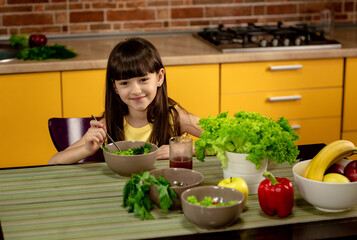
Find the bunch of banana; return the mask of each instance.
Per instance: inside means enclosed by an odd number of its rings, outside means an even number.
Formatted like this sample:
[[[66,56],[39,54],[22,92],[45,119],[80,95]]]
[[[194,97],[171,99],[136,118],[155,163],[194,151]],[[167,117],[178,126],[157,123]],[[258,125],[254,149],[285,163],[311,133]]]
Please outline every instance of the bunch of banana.
[[[338,140],[333,142],[332,142],[324,147],[310,162],[304,171],[302,176],[309,179],[318,181],[322,181],[325,171],[331,166],[338,161],[342,159],[357,153],[357,148],[351,141],[345,140]]]

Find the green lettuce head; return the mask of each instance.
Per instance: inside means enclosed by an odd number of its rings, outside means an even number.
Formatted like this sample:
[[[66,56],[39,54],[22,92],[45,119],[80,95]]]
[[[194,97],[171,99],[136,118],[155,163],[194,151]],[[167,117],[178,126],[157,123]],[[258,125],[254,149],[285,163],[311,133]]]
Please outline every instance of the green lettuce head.
[[[198,125],[200,125],[203,131],[200,138],[195,143],[195,150],[197,159],[203,162],[206,156],[206,151],[216,154],[218,158],[222,161],[222,168],[226,168],[227,164],[225,153],[226,151],[238,153],[245,153],[250,155],[246,158],[254,163],[257,168],[261,168],[260,161],[266,158],[273,162],[280,163],[287,162],[291,164],[295,163],[296,158],[299,152],[297,147],[294,142],[300,138],[289,124],[288,120],[282,117],[275,121],[271,118],[268,118],[258,113],[241,111],[234,114],[234,117],[228,117],[228,112],[221,113],[214,117],[210,116],[199,120]]]

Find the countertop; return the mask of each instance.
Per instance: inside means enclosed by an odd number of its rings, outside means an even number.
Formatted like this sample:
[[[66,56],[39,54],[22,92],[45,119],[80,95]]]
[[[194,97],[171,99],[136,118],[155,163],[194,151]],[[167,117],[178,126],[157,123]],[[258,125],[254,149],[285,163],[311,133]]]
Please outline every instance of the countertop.
[[[165,66],[176,65],[213,64],[219,63],[242,62],[272,61],[277,60],[295,60],[308,59],[331,58],[357,57],[357,27],[339,27],[334,30],[334,34],[328,38],[335,39],[342,43],[342,48],[332,49],[310,50],[273,51],[265,52],[227,53],[222,53],[206,43],[196,38],[190,33],[176,33],[132,35],[125,36],[121,35],[115,36],[81,37],[65,38],[55,38],[49,39],[48,44],[51,45],[56,43],[65,45],[68,49],[74,49],[79,55],[73,59],[63,60],[25,61],[16,59],[12,61],[4,63],[0,63],[0,74],[28,73],[35,72],[63,71],[78,70],[106,69],[107,59],[111,51],[118,42],[128,37],[138,36],[146,38],[156,46],[160,53]]]
[[[205,239],[304,239],[324,239],[356,236],[357,206],[343,212],[324,212],[316,209],[302,198],[294,185],[295,205],[291,215],[285,218],[265,215],[260,208],[257,195],[249,195],[245,208],[239,219],[232,225],[224,229],[208,230],[198,228],[187,219],[181,211],[174,211],[162,212],[156,207],[151,211],[156,220],[143,221],[138,217],[121,207],[124,186],[127,179],[116,174],[107,166],[105,162],[97,163],[5,169],[0,169],[0,217],[2,236],[0,231],[0,239],[86,239],[181,239]],[[223,177],[220,161],[215,157],[206,157],[206,162],[200,162],[195,159],[193,163],[193,169],[200,172],[204,175],[203,185],[216,185]],[[293,181],[292,172],[292,166],[285,164],[274,164],[270,163],[268,169],[276,176],[285,177]],[[167,168],[169,164],[168,159],[155,162],[154,168]]]

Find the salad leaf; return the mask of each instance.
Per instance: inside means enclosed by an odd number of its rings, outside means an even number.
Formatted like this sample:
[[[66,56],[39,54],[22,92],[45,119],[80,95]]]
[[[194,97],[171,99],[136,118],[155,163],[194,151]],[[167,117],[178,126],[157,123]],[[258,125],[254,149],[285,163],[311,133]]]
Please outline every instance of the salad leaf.
[[[125,184],[123,191],[123,200],[122,207],[127,208],[129,213],[134,212],[135,216],[139,216],[143,219],[154,219],[150,212],[152,208],[151,202],[148,196],[149,192],[150,186],[157,186],[158,191],[159,195],[160,206],[162,210],[166,211],[173,203],[171,198],[177,198],[176,193],[169,187],[170,183],[161,176],[157,179],[148,172],[144,172],[141,174],[132,174]]]
[[[145,154],[149,153],[151,148],[151,144],[147,143],[143,144],[145,145],[136,148],[120,151],[114,151],[112,152],[111,153],[119,155],[136,155]],[[103,149],[106,147],[101,146],[101,148],[105,151],[111,152],[108,149]]]
[[[266,158],[273,162],[280,163],[288,162],[293,165],[299,152],[297,147],[294,142],[300,138],[289,124],[288,120],[282,117],[275,121],[258,113],[241,111],[234,114],[234,117],[228,117],[228,112],[218,114],[217,117],[209,116],[210,117],[200,119],[198,123],[204,131],[202,132],[201,136],[195,143],[196,156],[199,161],[204,161],[207,150],[213,151],[222,162],[222,168],[226,168],[227,163],[225,151],[250,154],[246,158],[256,165],[256,168],[261,168],[260,161]]]
[[[212,198],[206,196],[200,203],[198,200],[196,196],[189,196],[187,199],[187,201],[193,204],[199,205],[202,206],[210,206],[215,207],[231,205],[236,203],[238,201],[232,201],[225,203],[214,202]]]

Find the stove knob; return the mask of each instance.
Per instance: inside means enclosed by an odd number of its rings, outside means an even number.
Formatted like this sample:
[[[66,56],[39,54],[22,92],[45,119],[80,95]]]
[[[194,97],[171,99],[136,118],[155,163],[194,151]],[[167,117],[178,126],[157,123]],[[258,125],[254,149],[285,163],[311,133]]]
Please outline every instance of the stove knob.
[[[265,39],[261,39],[259,43],[260,47],[266,47],[267,45],[267,40]]]
[[[299,37],[295,39],[295,46],[300,46],[302,43],[302,39]]]
[[[290,44],[290,39],[289,38],[285,38],[283,41],[283,45],[285,46],[289,46]]]
[[[275,39],[272,39],[271,44],[271,46],[276,47],[279,45],[279,40],[277,38],[273,38]]]

